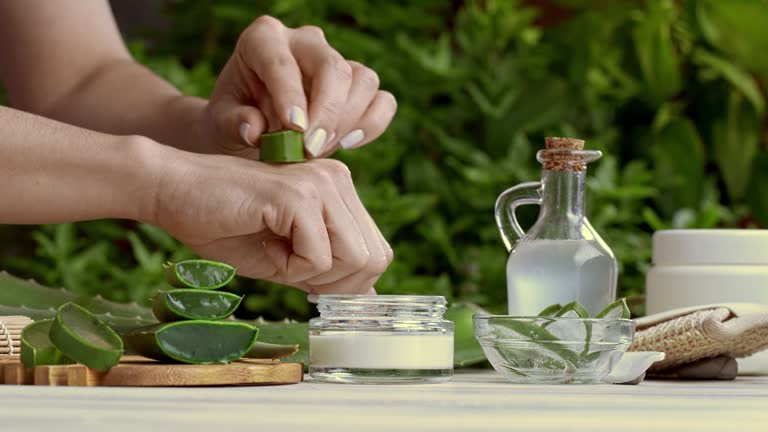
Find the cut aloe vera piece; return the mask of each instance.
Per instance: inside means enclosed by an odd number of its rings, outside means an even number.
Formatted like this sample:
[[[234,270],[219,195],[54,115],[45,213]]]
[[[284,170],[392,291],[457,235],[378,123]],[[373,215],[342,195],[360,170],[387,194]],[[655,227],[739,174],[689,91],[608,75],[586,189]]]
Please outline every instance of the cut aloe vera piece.
[[[291,356],[299,351],[299,344],[289,345],[274,344],[261,342],[255,342],[252,348],[242,357],[258,359],[279,359]]]
[[[558,304],[555,304],[548,306],[541,311],[537,316],[542,317],[549,317],[553,316],[562,309],[562,305]]]
[[[630,319],[631,315],[630,311],[626,302],[626,298],[622,298],[614,302],[609,305],[596,315],[596,318],[615,319]]]
[[[143,356],[161,361],[201,364],[226,363],[239,359],[252,348],[258,335],[258,329],[247,324],[238,322],[190,320],[165,323],[137,329],[124,334],[123,338],[130,349]]]
[[[563,306],[555,315],[557,317],[589,318],[590,317],[589,312],[579,303],[574,301]]]
[[[35,322],[28,325],[22,330],[21,337],[21,361],[25,367],[30,368],[40,365],[54,365],[71,364],[75,362],[63,354],[59,349],[54,346],[49,337],[49,335],[53,319],[47,319]]]
[[[152,307],[155,317],[161,322],[168,322],[184,320],[212,320],[228,318],[236,309],[242,300],[241,296],[227,292],[193,289],[176,289],[174,290],[158,292],[153,298]]]
[[[166,280],[171,286],[184,288],[207,289],[217,289],[226,285],[233,279],[236,274],[236,268],[224,263],[200,259],[193,259],[175,263],[169,262],[164,264],[165,276]]]
[[[73,303],[66,303],[59,308],[51,326],[49,336],[52,343],[65,355],[75,361],[97,370],[105,371],[116,365],[120,360],[124,348],[122,340],[116,332],[85,309]]]

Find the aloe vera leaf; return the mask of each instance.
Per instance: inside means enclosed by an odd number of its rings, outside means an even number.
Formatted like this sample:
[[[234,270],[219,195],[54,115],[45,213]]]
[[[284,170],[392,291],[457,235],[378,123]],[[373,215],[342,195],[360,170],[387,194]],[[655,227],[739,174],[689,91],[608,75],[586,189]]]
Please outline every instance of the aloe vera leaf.
[[[251,349],[254,344],[259,333],[259,329],[245,323],[230,321],[214,321],[190,320],[158,324],[133,330],[123,335],[126,344],[135,352],[146,357],[162,361],[201,364],[227,363],[239,359]]]
[[[49,335],[52,343],[68,357],[91,368],[104,371],[108,370],[119,362],[124,352],[123,343],[119,335],[106,324],[82,307],[72,303],[66,303],[59,308],[51,326]]]
[[[164,264],[165,276],[166,280],[171,286],[184,288],[205,289],[217,289],[226,285],[233,279],[236,274],[236,268],[224,263],[200,259],[194,259],[171,263],[171,262]]]
[[[481,363],[486,361],[486,357],[479,343],[474,336],[473,319],[473,315],[478,314],[488,314],[478,306],[470,303],[458,303],[450,306],[444,314],[444,318],[454,322],[454,365],[458,367],[464,367]]]
[[[148,325],[156,322],[150,309],[134,303],[118,303],[107,300],[99,296],[80,296],[61,288],[54,288],[46,287],[32,280],[26,280],[15,277],[4,271],[0,271],[0,315],[22,315],[30,317],[34,320],[51,319],[55,317],[58,308],[65,303],[70,302],[78,304],[115,329],[121,330]]]
[[[32,368],[39,365],[52,365],[71,364],[75,362],[64,355],[59,349],[54,346],[49,337],[50,330],[53,320],[47,319],[34,322],[23,328],[21,335],[21,361],[24,366],[28,368]]]
[[[152,309],[155,316],[160,322],[169,322],[190,319],[214,320],[227,318],[232,315],[242,300],[242,296],[226,292],[194,289],[175,289],[168,291],[160,291],[153,296]]]
[[[492,325],[505,327],[525,337],[531,341],[556,354],[564,360],[574,364],[579,361],[580,356],[569,349],[561,345],[561,340],[556,336],[544,328],[536,324],[527,322],[510,320],[495,322],[491,320]]]
[[[549,317],[553,316],[562,309],[562,305],[558,304],[555,304],[548,306],[541,311],[537,316],[542,317]]]
[[[287,345],[288,344],[299,344],[299,350],[294,354],[284,359],[286,361],[302,362],[307,367],[309,356],[309,326],[307,322],[292,322],[288,321],[280,322],[269,322],[259,319],[250,323],[259,328],[259,342]]]
[[[576,301],[567,304],[554,316],[559,317],[564,317],[569,314],[573,315],[574,314],[579,318],[586,319],[591,318],[586,308]],[[581,354],[584,355],[589,352],[589,343],[591,339],[592,331],[592,324],[588,321],[584,321],[585,331],[585,343],[584,348]]]
[[[297,353],[300,347],[298,344],[289,345],[265,343],[257,341],[247,353],[243,357],[247,358],[262,359],[280,359],[288,357]]]
[[[622,298],[614,302],[609,305],[596,315],[596,318],[615,319],[630,319],[631,315],[630,311],[626,302],[626,298]]]

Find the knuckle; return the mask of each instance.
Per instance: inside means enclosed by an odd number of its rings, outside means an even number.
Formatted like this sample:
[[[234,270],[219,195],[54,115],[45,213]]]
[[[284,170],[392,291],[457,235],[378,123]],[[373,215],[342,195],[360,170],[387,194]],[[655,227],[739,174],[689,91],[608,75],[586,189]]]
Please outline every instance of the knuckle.
[[[361,249],[361,250],[347,258],[345,261],[350,270],[358,271],[367,267],[369,263],[370,259],[370,252],[366,249]]]
[[[316,162],[322,169],[325,172],[329,174],[336,179],[340,178],[347,179],[351,179],[352,175],[350,170],[343,162],[333,159],[321,159]]]
[[[253,22],[252,27],[258,27],[267,29],[272,30],[278,30],[284,27],[281,21],[271,16],[267,15],[263,15],[256,18]]]
[[[306,34],[313,38],[319,39],[325,41],[325,36],[324,32],[320,27],[312,25],[306,25],[301,27],[296,30]]]
[[[339,79],[349,81],[352,79],[353,73],[352,67],[340,54],[333,52],[335,53],[330,55],[326,58],[325,62],[329,67],[336,74]]]
[[[356,73],[359,79],[363,86],[367,88],[378,88],[380,84],[380,79],[377,73],[371,69],[367,67],[362,67],[358,69],[357,68]]]
[[[287,68],[294,60],[289,54],[283,53],[279,53],[281,54],[274,55],[264,60],[263,64],[264,68],[268,70],[283,69]]]
[[[313,200],[317,200],[319,197],[319,192],[316,186],[313,182],[305,180],[300,180],[288,186],[294,196],[303,201]]]
[[[372,274],[379,275],[385,272],[389,265],[389,261],[384,257],[378,257],[380,258],[370,260],[367,266],[367,270]]]

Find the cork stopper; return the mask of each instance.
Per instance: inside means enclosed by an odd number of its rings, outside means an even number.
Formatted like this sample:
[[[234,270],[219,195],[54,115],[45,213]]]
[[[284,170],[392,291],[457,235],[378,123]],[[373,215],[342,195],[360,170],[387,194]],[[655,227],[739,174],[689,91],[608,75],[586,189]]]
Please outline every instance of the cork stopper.
[[[579,154],[584,148],[585,141],[577,138],[555,137],[545,137],[545,149],[542,153],[543,170],[554,171],[584,171],[586,168],[586,163],[583,154]]]

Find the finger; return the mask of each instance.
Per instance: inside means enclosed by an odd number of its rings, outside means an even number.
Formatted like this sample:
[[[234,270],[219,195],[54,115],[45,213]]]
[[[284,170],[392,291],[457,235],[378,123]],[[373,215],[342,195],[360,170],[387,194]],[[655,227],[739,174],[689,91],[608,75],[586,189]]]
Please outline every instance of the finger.
[[[332,252],[322,208],[322,204],[317,197],[314,187],[300,184],[296,186],[299,192],[298,199],[292,197],[283,207],[289,207],[284,211],[270,212],[264,217],[266,224],[272,231],[290,242],[290,245],[281,239],[274,239],[265,242],[265,253],[276,268],[276,277],[289,283],[294,283],[305,280],[329,271],[332,265]]]
[[[317,156],[323,153],[329,138],[335,130],[347,99],[352,80],[352,68],[346,60],[322,38],[307,32],[297,32],[291,40],[292,51],[298,60],[300,69],[309,79],[309,104],[308,108],[309,120],[305,141],[307,150],[312,156]]]
[[[324,150],[323,155],[330,154],[334,152],[340,144],[343,148],[350,148],[355,146],[361,142],[364,138],[364,132],[355,126],[365,113],[377,94],[379,86],[379,79],[377,74],[372,70],[357,62],[350,61],[353,73],[352,81],[348,97],[344,107],[343,114],[339,117],[339,122],[335,131],[335,136],[339,139],[336,141],[329,140]],[[350,133],[354,129],[355,133]]]
[[[361,270],[367,266],[370,258],[370,253],[367,248],[366,240],[358,226],[357,222],[338,193],[332,179],[328,176],[325,181],[327,189],[332,190],[324,200],[326,227],[330,241],[333,259],[332,270],[304,281],[310,285],[320,284],[328,284],[342,279]]]
[[[353,185],[349,171],[342,163],[329,159],[322,159],[315,162],[327,165],[328,171],[334,173],[334,182],[344,203],[357,223],[369,253],[369,257],[366,265],[353,274],[331,283],[310,285],[324,291],[331,290],[342,293],[365,292],[374,285],[361,286],[364,282],[370,279],[376,280],[389,264],[386,252],[382,246],[379,233],[359,199]]]
[[[266,129],[267,123],[261,111],[254,107],[242,104],[231,96],[222,96],[217,104],[211,106],[215,111],[210,114],[215,121],[216,135],[221,140],[220,144],[228,153],[251,158],[258,157],[258,151],[254,144],[258,138]]]
[[[354,129],[339,139],[343,147],[350,149],[357,148],[369,143],[379,137],[386,129],[391,122],[397,110],[397,103],[394,97],[391,93],[384,91],[379,91],[362,117],[358,121]]]
[[[373,277],[367,277],[361,273],[357,273],[334,283],[319,285],[309,285],[301,284],[300,288],[311,293],[321,295],[329,294],[364,295],[376,295],[375,290],[371,293],[372,287],[378,280],[381,273]]]
[[[301,71],[291,52],[287,36],[288,29],[279,21],[271,17],[265,16],[259,18],[244,32],[238,45],[237,52],[245,63],[258,77],[264,84],[269,93],[275,111],[283,127],[303,131],[307,128],[307,104],[302,79]]]

